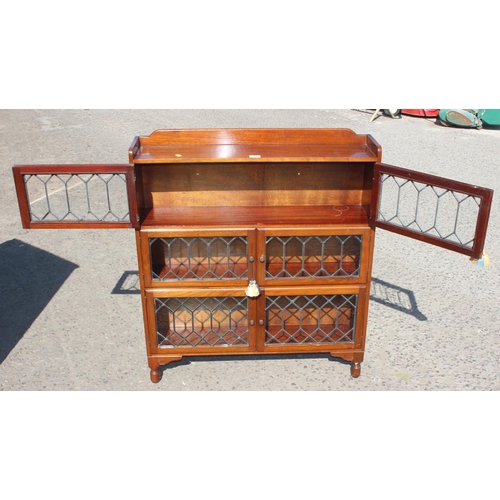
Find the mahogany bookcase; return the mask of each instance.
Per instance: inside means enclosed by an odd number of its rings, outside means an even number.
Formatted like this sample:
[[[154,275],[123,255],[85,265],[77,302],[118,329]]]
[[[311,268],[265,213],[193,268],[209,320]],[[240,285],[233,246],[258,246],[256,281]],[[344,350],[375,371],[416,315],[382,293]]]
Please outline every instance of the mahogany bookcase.
[[[153,383],[161,379],[161,367],[186,356],[323,353],[351,362],[351,375],[358,378],[365,346],[375,229],[379,227],[479,259],[482,255],[492,197],[491,190],[383,164],[381,146],[369,135],[361,135],[347,129],[197,129],[189,130],[160,130],[134,139],[129,150],[129,163],[121,165],[18,165],[13,168],[23,228],[135,228],[147,355]]]

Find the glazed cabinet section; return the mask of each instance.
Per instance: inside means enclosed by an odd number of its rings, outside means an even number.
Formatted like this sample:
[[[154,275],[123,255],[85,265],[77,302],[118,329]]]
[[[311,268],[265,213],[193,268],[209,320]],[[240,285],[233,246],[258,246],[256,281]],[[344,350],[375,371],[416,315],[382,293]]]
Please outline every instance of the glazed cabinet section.
[[[185,286],[246,286],[252,269],[255,251],[255,231],[249,230],[185,230],[178,230],[140,231],[140,252],[142,256],[143,279],[146,287]]]
[[[350,227],[352,228],[283,229],[201,230],[141,230],[139,240],[144,282],[147,287],[184,286],[246,286],[249,280],[254,279],[262,286],[271,286],[297,284],[305,285],[314,284],[322,285],[348,283],[363,283],[367,280],[373,232],[367,227]]]
[[[257,251],[260,265],[257,274],[259,282],[267,286],[286,286],[291,284],[312,285],[338,285],[344,283],[364,283],[367,278],[372,232],[368,227],[358,226],[342,227],[295,229],[273,228],[258,230]]]
[[[221,354],[221,347],[229,353],[308,351],[314,345],[314,350],[331,351],[347,347],[361,348],[362,335],[360,335],[363,319],[357,316],[366,304],[366,286],[347,286],[334,293],[330,287],[311,289],[301,287],[263,290],[259,297],[246,297],[244,289],[186,289],[146,290],[146,298],[151,354],[166,355],[173,353],[186,355],[205,354]]]
[[[263,343],[258,345],[263,351],[276,352],[277,350],[284,351],[308,350],[308,346],[321,346],[323,350],[329,350],[348,347],[360,347],[361,336],[357,330],[357,325],[361,320],[357,315],[362,308],[361,302],[365,299],[365,287],[343,287],[333,294],[331,288],[308,290],[301,287],[285,289],[266,289],[263,295],[262,302],[264,313],[258,323],[263,326],[258,339]]]
[[[182,289],[154,290],[146,290],[147,312],[148,322],[151,326],[149,330],[149,339],[152,353],[159,354],[177,351],[187,355],[199,353],[217,353],[220,348],[228,349],[233,353],[255,351],[255,336],[252,330],[256,313],[256,302],[246,296],[244,289]]]
[[[154,382],[159,376],[158,367],[185,356],[235,354],[310,352],[328,352],[352,361],[357,353],[362,356],[367,307],[367,285],[372,239],[371,229],[360,227],[303,229],[278,228],[227,230],[142,230],[139,237],[146,314],[148,353]],[[252,281],[259,291],[250,297],[247,288]]]

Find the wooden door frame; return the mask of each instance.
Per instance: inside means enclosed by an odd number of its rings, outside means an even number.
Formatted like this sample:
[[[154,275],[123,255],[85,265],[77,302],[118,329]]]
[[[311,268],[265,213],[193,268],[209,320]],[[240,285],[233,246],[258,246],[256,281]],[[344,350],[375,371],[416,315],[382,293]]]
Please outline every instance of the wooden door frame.
[[[128,164],[55,164],[51,165],[14,165],[13,172],[23,229],[92,229],[135,228],[139,226],[134,169],[134,165]],[[46,221],[32,221],[27,191],[24,177],[31,175],[77,175],[79,174],[124,174],[125,178],[129,210],[130,221]]]
[[[380,163],[375,163],[370,216],[370,225],[380,228],[427,243],[450,250],[467,255],[474,259],[480,259],[483,252],[492,200],[493,190],[437,176]],[[381,179],[383,173],[400,178],[467,195],[476,197],[480,199],[479,209],[476,222],[474,241],[472,248],[461,244],[400,226],[378,219],[381,195]]]

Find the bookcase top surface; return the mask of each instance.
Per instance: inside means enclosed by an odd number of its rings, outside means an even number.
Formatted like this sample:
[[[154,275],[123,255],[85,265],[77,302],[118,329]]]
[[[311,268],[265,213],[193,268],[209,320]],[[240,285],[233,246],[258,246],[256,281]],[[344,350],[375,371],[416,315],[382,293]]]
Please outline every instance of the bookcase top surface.
[[[159,163],[194,163],[247,162],[309,162],[313,161],[336,162],[372,162],[381,160],[381,148],[371,136],[358,134],[349,129],[200,129],[178,130],[158,130],[148,136],[136,137],[129,149],[129,161],[136,164]]]

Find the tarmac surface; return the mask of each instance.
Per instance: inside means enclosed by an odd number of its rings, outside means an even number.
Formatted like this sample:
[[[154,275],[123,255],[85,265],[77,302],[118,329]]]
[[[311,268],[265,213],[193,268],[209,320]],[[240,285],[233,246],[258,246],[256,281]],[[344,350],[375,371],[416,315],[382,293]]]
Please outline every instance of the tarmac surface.
[[[4,391],[215,391],[444,391],[495,391],[499,389],[500,329],[500,219],[498,199],[500,192],[500,128],[463,129],[438,126],[435,120],[405,116],[396,120],[382,115],[370,123],[371,112],[360,110],[0,110],[0,163],[2,212],[0,238],[0,389]],[[135,135],[148,135],[158,128],[219,128],[223,127],[301,127],[350,128],[359,133],[371,133],[383,148],[383,162],[489,188],[495,190],[485,248],[492,264],[487,268],[470,264],[469,257],[382,230],[377,231],[365,357],[358,380],[350,378],[350,364],[322,355],[187,358],[166,368],[159,384],[149,382],[140,297],[137,287],[137,260],[134,233],[132,229],[98,230],[22,230],[11,169],[14,164],[84,163],[128,163],[128,148]]]

